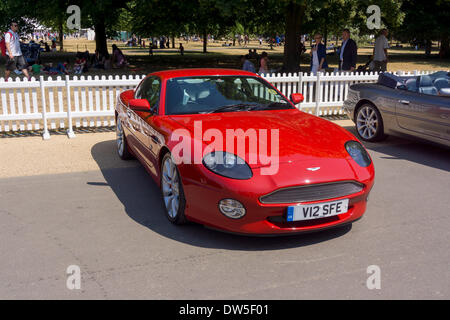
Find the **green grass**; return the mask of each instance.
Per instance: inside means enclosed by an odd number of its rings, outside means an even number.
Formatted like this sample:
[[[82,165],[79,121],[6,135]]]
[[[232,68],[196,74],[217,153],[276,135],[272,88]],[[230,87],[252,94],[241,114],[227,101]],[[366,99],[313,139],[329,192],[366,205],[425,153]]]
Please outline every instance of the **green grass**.
[[[241,68],[239,55],[248,53],[248,49],[253,48],[257,49],[258,53],[265,51],[269,54],[269,68],[276,71],[281,71],[283,64],[283,47],[275,47],[272,51],[267,45],[259,46],[258,42],[254,41],[247,47],[238,46],[232,47],[222,47],[223,41],[208,44],[208,53],[202,53],[202,42],[182,42],[186,52],[182,57],[178,50],[180,41],[176,41],[176,49],[155,49],[153,57],[148,55],[148,48],[126,47],[121,43],[113,41],[108,43],[109,51],[111,46],[114,42],[122,49],[130,64],[128,68],[104,70],[95,69],[91,68],[89,72],[82,75],[115,75],[146,74],[160,70],[182,68],[200,68],[207,67],[230,68]],[[390,60],[388,64],[388,71],[439,70],[450,70],[450,60],[440,60],[435,47],[431,57],[426,57],[422,51],[415,51],[413,47],[404,46],[404,48],[394,48],[389,50]],[[41,57],[42,63],[58,63],[68,59],[73,66],[77,49],[81,51],[88,50],[93,54],[96,42],[84,40],[66,40],[64,44],[65,52],[42,52]],[[358,57],[357,66],[365,64],[372,53],[373,46],[363,46],[358,49]],[[309,51],[301,56],[301,71],[305,72],[309,71],[310,58]],[[331,71],[338,66],[338,56],[327,56],[327,61],[330,67],[327,71]],[[4,75],[5,67],[4,57],[0,63],[0,76]],[[12,77],[17,77],[13,72]]]

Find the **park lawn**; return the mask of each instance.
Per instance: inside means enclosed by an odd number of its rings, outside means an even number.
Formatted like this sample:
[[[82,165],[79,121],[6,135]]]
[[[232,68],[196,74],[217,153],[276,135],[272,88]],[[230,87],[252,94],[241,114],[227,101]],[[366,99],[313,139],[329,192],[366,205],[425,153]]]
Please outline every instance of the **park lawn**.
[[[100,70],[91,68],[89,72],[82,75],[120,75],[147,74],[154,71],[179,68],[215,67],[222,68],[240,68],[240,55],[247,54],[249,49],[257,49],[258,54],[265,51],[269,54],[269,68],[277,72],[282,69],[283,59],[283,47],[276,47],[272,49],[266,44],[260,46],[258,41],[251,41],[247,47],[239,46],[237,42],[235,47],[222,47],[224,41],[208,42],[208,53],[202,53],[203,45],[201,41],[182,41],[178,38],[175,49],[153,49],[154,55],[149,57],[148,48],[127,47],[120,41],[108,41],[108,46],[111,53],[111,44],[117,44],[125,54],[130,65],[126,68],[120,69]],[[437,47],[435,47],[431,57],[427,58],[422,51],[416,51],[412,48],[404,45],[404,48],[394,48],[389,50],[390,60],[388,64],[388,71],[411,71],[418,70],[433,71],[450,69],[450,60],[439,59],[437,55]],[[72,67],[76,52],[88,50],[92,54],[95,50],[95,41],[68,39],[64,41],[64,52],[42,52],[41,57],[42,63],[51,62],[55,64],[68,58]],[[373,49],[372,45],[358,48],[358,59],[357,66],[363,65],[368,61]],[[301,64],[301,72],[308,72],[310,60],[309,47],[307,53],[302,55]],[[330,72],[339,65],[337,55],[328,55],[327,60]],[[180,41],[186,50],[184,56],[180,55],[178,48]],[[5,67],[4,58],[0,65],[0,75],[4,74]]]

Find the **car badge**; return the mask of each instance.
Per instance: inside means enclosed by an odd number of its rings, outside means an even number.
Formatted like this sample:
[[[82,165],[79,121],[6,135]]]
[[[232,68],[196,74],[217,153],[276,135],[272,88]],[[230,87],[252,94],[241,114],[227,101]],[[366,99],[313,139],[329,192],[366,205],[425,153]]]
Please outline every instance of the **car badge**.
[[[320,169],[320,167],[310,167],[312,168],[307,168],[307,170],[312,171],[316,171]]]

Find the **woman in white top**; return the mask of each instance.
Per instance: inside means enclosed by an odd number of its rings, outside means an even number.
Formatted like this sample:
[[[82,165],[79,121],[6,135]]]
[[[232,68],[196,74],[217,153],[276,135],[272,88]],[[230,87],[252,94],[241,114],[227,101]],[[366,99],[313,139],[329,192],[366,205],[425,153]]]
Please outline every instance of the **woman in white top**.
[[[312,48],[310,53],[311,57],[311,72],[315,74],[316,73],[328,67],[325,57],[326,57],[326,50],[325,46],[321,43],[322,39],[322,35],[317,33],[314,37],[315,41],[315,45]]]

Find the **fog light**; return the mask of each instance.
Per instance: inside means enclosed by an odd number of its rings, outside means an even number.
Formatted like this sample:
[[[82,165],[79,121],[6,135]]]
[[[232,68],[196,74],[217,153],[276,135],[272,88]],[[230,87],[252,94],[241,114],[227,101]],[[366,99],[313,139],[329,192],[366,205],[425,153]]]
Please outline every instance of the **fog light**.
[[[238,219],[243,217],[246,213],[246,211],[244,207],[239,201],[232,199],[224,199],[220,201],[219,202],[219,209],[221,213],[230,218],[234,219]]]

